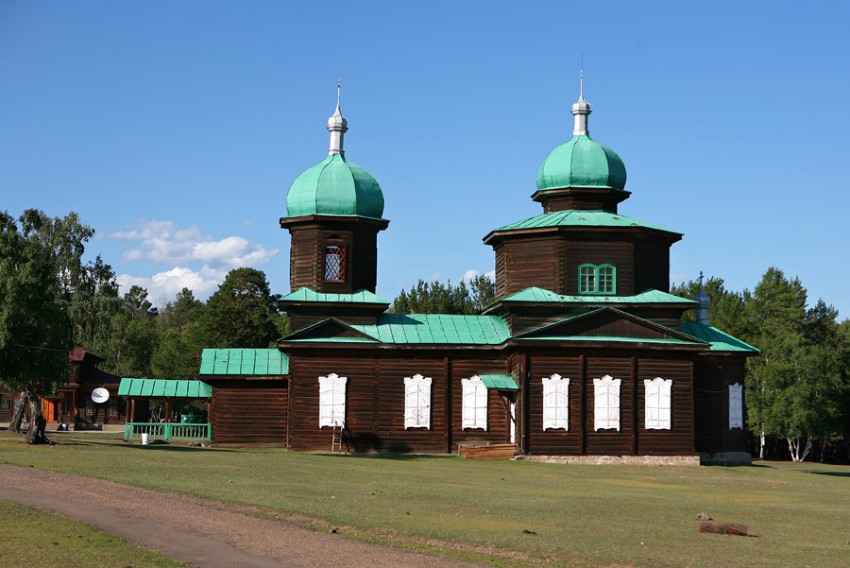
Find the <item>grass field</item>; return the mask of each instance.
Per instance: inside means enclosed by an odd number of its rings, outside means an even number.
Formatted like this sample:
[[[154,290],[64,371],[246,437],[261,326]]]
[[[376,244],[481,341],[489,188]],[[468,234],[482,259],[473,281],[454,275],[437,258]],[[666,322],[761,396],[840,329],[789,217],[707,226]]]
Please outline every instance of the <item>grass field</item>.
[[[313,455],[273,450],[204,449],[173,445],[129,445],[109,434],[54,435],[60,446],[31,448],[4,431],[0,435],[0,461],[101,478],[129,484],[255,506],[263,512],[291,515],[297,522],[323,531],[338,527],[343,533],[374,541],[509,566],[741,566],[846,567],[850,561],[850,467],[766,462],[750,467],[569,466],[507,461],[494,462],[468,461],[452,456],[395,456],[373,457]],[[718,521],[747,524],[752,538],[698,533],[697,513],[705,512]]]
[[[12,502],[0,500],[0,556],[0,567],[39,566],[44,567],[61,566],[65,568],[112,568],[119,567],[178,568],[185,566],[155,553],[132,546],[115,537],[91,527]]]

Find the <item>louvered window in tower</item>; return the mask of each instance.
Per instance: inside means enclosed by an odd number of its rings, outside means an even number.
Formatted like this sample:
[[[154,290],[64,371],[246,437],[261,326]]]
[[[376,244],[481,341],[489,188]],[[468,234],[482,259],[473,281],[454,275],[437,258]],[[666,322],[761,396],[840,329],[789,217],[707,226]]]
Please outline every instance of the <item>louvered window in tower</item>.
[[[325,247],[325,262],[324,279],[327,281],[341,281],[345,280],[345,250],[342,246],[336,245],[330,245]]]

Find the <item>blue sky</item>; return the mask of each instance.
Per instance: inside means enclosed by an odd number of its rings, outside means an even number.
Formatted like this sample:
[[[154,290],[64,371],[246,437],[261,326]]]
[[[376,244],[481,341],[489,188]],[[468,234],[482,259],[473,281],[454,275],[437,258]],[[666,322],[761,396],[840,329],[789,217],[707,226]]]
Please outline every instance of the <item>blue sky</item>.
[[[493,271],[494,253],[480,241],[492,229],[542,212],[532,200],[538,166],[553,148],[571,137],[570,105],[577,99],[582,52],[592,137],[617,151],[626,164],[631,198],[619,206],[622,214],[686,234],[672,249],[671,281],[694,279],[700,271],[724,278],[730,289],[752,288],[770,265],[800,277],[813,303],[820,297],[850,316],[850,265],[846,258],[850,114],[848,10],[846,3],[750,2],[395,2],[147,1],[143,2],[3,0],[0,4],[0,207],[15,215],[35,207],[55,216],[75,211],[98,233],[87,249],[115,267],[123,284],[140,283],[162,304],[185,285],[205,299],[230,268],[248,264],[266,272],[274,292],[288,293],[288,234],[278,227],[289,186],[300,172],[323,159],[327,151],[326,121],[335,104],[337,77],[343,81],[342,109],[349,122],[345,156],[372,172],[384,190],[389,228],[379,238],[379,294],[389,299],[421,278],[455,281],[470,271]]]

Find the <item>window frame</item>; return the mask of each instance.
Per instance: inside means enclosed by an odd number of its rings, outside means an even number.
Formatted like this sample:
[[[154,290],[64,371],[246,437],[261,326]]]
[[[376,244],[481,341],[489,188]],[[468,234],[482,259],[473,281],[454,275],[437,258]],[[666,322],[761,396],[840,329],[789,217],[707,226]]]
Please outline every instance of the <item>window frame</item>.
[[[617,270],[615,265],[608,263],[599,264],[587,263],[581,263],[578,268],[578,293],[581,295],[616,295],[617,291]]]
[[[422,428],[431,430],[431,396],[433,379],[420,374],[416,374],[411,377],[404,377],[405,391],[405,429]],[[414,404],[411,404],[411,399],[414,399]]]
[[[345,422],[347,384],[347,377],[341,377],[335,373],[331,373],[326,376],[321,376],[318,378],[319,386],[319,428],[330,427],[343,427]]]
[[[657,377],[651,380],[645,378],[644,382],[645,406],[644,410],[645,418],[644,425],[647,430],[672,430],[672,379],[664,379]]]
[[[730,430],[737,428],[742,430],[744,426],[743,405],[743,385],[737,382],[728,385],[728,390],[729,394],[728,399],[729,427]]]
[[[462,430],[469,430],[480,429],[487,432],[488,404],[488,389],[477,374],[471,377],[462,379]]]
[[[347,275],[347,249],[344,242],[336,241],[329,241],[325,243],[323,251],[323,281],[330,282],[345,282]],[[328,258],[332,256],[337,257],[337,270],[336,274],[330,274],[329,271],[330,266]],[[329,252],[333,249],[336,253]]]
[[[570,379],[555,373],[548,377],[542,378],[543,391],[542,396],[543,414],[542,418],[543,422],[543,431],[556,430],[560,430],[569,431],[569,393]]]
[[[618,432],[621,428],[620,420],[621,409],[620,398],[621,386],[621,379],[615,379],[609,375],[606,375],[601,378],[593,378],[594,390],[594,431],[615,429]],[[600,404],[601,398],[604,404]]]

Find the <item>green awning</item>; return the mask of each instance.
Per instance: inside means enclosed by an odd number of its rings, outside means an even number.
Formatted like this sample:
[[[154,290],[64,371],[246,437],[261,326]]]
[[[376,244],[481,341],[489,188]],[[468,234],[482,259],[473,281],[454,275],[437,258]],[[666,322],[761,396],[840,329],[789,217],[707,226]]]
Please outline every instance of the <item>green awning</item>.
[[[196,380],[143,379],[139,378],[122,378],[119,387],[118,396],[125,396],[159,398],[212,398],[212,387],[204,382]]]
[[[487,389],[504,390],[516,391],[518,390],[518,386],[514,380],[510,375],[500,374],[492,374],[488,375],[479,375],[479,377]]]

